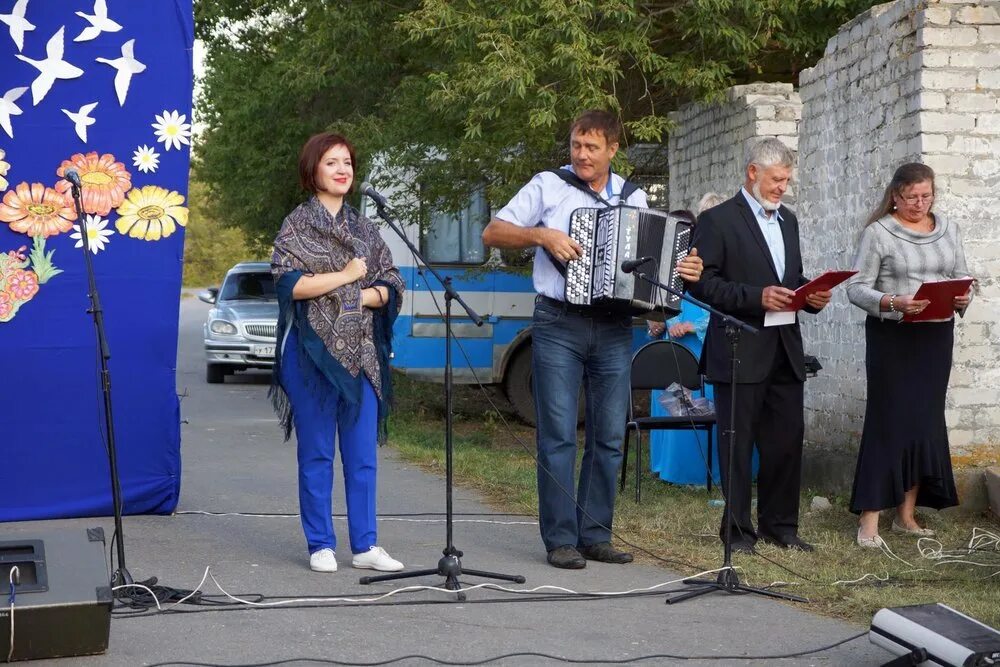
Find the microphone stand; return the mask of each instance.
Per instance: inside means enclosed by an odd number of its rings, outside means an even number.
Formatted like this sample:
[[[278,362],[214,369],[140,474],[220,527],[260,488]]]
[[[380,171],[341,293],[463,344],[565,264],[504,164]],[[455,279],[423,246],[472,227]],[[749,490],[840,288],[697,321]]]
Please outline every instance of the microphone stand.
[[[453,442],[452,397],[453,380],[451,346],[452,338],[451,315],[452,301],[457,301],[477,327],[484,323],[477,313],[466,303],[452,286],[451,277],[443,277],[431,266],[398,225],[387,205],[378,198],[371,196],[372,200],[376,203],[378,215],[398,235],[424,268],[428,270],[445,289],[445,367],[444,390],[445,399],[446,509],[446,545],[436,567],[407,572],[361,577],[358,583],[363,584],[412,578],[435,574],[445,577],[444,588],[457,592],[457,599],[463,602],[466,598],[458,578],[463,574],[524,584],[526,577],[463,568],[461,560],[464,554],[453,545]]]
[[[134,581],[126,566],[122,514],[122,504],[111,396],[111,378],[109,366],[110,352],[105,332],[103,314],[91,259],[86,218],[81,203],[81,186],[78,181],[71,181],[73,198],[81,232],[81,239],[88,282],[88,297],[91,303],[88,311],[93,317],[96,332],[100,361],[100,375],[103,394],[103,403],[111,481],[115,532],[114,536],[118,567],[114,572],[111,579],[112,586],[131,585]]]
[[[736,380],[738,363],[737,352],[740,336],[743,331],[756,335],[759,330],[743,321],[720,311],[690,296],[664,284],[637,269],[633,269],[636,277],[709,312],[722,320],[730,344],[731,364],[731,382],[730,427],[725,433],[729,450],[726,480],[724,494],[726,498],[725,511],[726,526],[724,532],[724,562],[715,580],[691,578],[682,582],[699,588],[666,599],[666,604],[673,604],[716,591],[721,591],[731,594],[752,593],[775,598],[799,602],[809,602],[804,598],[789,594],[742,585],[732,563],[732,507],[729,501],[731,495],[733,456],[736,414],[735,405]]]

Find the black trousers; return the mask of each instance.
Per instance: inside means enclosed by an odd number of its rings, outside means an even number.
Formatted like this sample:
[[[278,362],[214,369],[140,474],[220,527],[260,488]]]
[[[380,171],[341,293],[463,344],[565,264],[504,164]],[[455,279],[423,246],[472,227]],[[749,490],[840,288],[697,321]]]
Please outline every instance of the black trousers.
[[[730,429],[730,410],[734,399],[733,384],[715,383],[716,409],[720,435],[719,458],[724,492],[728,487],[730,458],[732,454],[732,489],[727,501],[731,506],[733,525],[732,540],[754,544],[759,536],[751,521],[752,453],[755,442],[759,453],[758,490],[758,529],[760,535],[782,540],[797,535],[804,430],[803,411],[803,382],[796,378],[784,348],[780,348],[768,379],[759,383],[737,384],[735,394],[735,442],[731,452],[726,432]],[[723,515],[719,536],[724,538],[728,511]]]

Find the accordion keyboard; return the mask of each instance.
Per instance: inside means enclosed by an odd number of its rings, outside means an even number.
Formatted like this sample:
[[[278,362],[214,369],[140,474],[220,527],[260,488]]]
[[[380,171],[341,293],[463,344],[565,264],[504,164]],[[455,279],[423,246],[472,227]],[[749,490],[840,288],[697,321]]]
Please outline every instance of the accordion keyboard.
[[[567,302],[575,304],[589,304],[594,261],[595,228],[597,221],[596,211],[592,209],[577,209],[571,215],[569,236],[578,241],[582,248],[581,258],[568,262],[566,274],[566,289],[565,293]]]

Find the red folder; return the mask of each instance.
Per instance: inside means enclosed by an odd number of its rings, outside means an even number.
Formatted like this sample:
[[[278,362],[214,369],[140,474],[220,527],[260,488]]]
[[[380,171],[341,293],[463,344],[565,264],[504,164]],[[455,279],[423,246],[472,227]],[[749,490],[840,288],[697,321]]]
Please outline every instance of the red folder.
[[[920,313],[913,315],[904,315],[903,321],[910,322],[933,320],[942,320],[951,318],[955,312],[953,302],[954,298],[966,294],[972,285],[974,281],[972,277],[966,278],[923,283],[914,295],[914,300],[920,300],[925,299],[930,300],[930,304]]]
[[[795,294],[790,304],[783,310],[788,311],[795,311],[803,309],[806,305],[806,297],[816,292],[828,290],[832,289],[857,273],[857,271],[827,271],[795,290]]]

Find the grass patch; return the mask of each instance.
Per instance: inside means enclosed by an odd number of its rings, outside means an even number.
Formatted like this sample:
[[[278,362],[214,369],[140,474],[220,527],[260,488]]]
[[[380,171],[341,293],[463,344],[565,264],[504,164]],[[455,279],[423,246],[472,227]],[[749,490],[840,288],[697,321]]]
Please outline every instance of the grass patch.
[[[762,543],[759,556],[733,556],[744,582],[758,587],[788,581],[783,590],[809,598],[808,609],[865,625],[879,608],[941,601],[994,627],[1000,626],[1000,573],[1000,551],[983,551],[969,554],[968,559],[993,565],[987,568],[970,565],[941,565],[920,556],[915,539],[890,533],[888,516],[883,519],[883,535],[893,552],[913,566],[855,546],[856,517],[847,510],[847,497],[832,497],[832,510],[808,512],[810,492],[803,495],[800,534],[818,547],[815,553],[788,552]],[[507,428],[478,388],[456,387],[454,398],[454,472],[456,484],[482,492],[490,504],[502,511],[535,514],[537,506],[533,429],[515,421],[512,410],[500,392],[488,388],[489,394],[511,426]],[[643,462],[644,470],[642,504],[634,503],[634,472],[629,472],[629,483],[616,506],[615,530],[625,539],[661,557],[689,564],[693,569],[663,565],[683,574],[718,567],[722,560],[721,545],[716,535],[722,510],[709,502],[722,496],[716,491],[665,484],[648,472],[648,460]],[[441,386],[417,382],[398,374],[395,383],[397,406],[390,429],[390,443],[407,460],[431,472],[444,474],[444,400]],[[964,548],[976,526],[1000,534],[998,522],[986,514],[972,516],[934,513],[922,516],[928,527],[934,529],[945,550]],[[833,585],[836,581],[855,580],[869,573],[888,580],[879,582],[871,577],[857,584]],[[652,557],[636,552],[637,560],[662,564]]]

